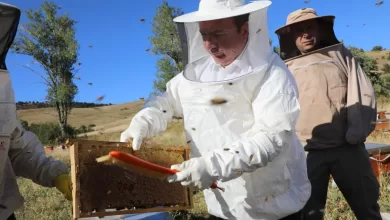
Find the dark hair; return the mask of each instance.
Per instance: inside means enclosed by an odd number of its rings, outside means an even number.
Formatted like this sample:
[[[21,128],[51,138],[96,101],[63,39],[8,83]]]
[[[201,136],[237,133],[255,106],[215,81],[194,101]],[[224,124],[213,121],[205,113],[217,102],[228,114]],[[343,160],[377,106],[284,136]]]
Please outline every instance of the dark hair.
[[[249,21],[249,14],[245,14],[243,15],[235,16],[234,19],[234,23],[236,27],[238,32],[242,31],[241,30],[241,27],[247,22]]]

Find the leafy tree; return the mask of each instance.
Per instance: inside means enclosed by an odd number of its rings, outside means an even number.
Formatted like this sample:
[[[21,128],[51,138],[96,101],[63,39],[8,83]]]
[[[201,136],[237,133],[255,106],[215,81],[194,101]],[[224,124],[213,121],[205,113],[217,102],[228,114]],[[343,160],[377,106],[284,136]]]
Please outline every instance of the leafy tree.
[[[269,39],[270,46],[272,47],[273,52],[274,52],[280,55],[280,48],[277,46],[273,46],[273,42],[272,39]]]
[[[59,16],[57,14],[60,9],[55,3],[45,1],[42,5],[40,9],[27,9],[26,14],[29,22],[21,26],[20,31],[12,47],[12,51],[16,53],[31,56],[43,67],[45,74],[40,74],[26,65],[23,66],[40,75],[47,87],[47,94],[46,98],[48,102],[56,108],[58,115],[58,119],[62,138],[66,137],[67,120],[72,108],[72,103],[78,91],[77,86],[73,83],[75,69],[74,66],[77,62],[79,45],[75,38],[75,30],[74,26],[76,22],[70,18],[67,14]]]
[[[381,46],[377,45],[378,46],[374,46],[372,49],[372,51],[382,51],[385,49]]]
[[[377,97],[384,97],[389,96],[390,92],[390,83],[389,79],[385,77],[380,75],[378,71],[378,66],[376,60],[371,57],[370,57],[363,52],[358,48],[349,46],[348,48],[351,52],[364,71],[370,79],[375,89],[375,90]]]
[[[152,25],[152,30],[155,35],[149,38],[149,39],[153,46],[151,50],[154,54],[162,56],[157,63],[158,70],[156,76],[157,80],[154,80],[154,88],[157,93],[164,92],[166,89],[166,83],[171,79],[177,74],[183,70],[184,66],[182,58],[182,53],[181,44],[176,24],[173,21],[174,18],[183,14],[180,8],[170,7],[166,1],[163,1],[161,6],[157,7],[157,11],[154,17]]]

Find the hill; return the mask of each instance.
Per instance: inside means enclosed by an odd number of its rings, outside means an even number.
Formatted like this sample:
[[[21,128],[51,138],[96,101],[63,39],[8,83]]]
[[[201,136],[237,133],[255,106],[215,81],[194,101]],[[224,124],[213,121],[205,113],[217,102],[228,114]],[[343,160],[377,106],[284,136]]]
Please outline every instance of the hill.
[[[28,101],[18,101],[16,104],[17,110],[22,109],[31,109],[44,108],[53,107],[52,105],[46,102]],[[74,108],[90,108],[97,107],[113,105],[111,103],[107,104],[98,103],[84,102],[74,102],[73,104]]]
[[[142,108],[144,101],[136,101],[117,105],[113,105],[91,108],[74,108],[69,116],[68,123],[74,127],[79,127],[83,125],[88,126],[93,126],[95,131],[90,133],[89,135],[96,135],[104,133],[117,133],[125,130],[128,126],[131,118]],[[55,109],[48,107],[50,108],[24,109],[18,110],[18,114],[19,118],[26,121],[30,124],[35,123],[57,122],[57,115]]]
[[[385,50],[381,51],[365,51],[366,54],[371,57],[375,59],[377,62],[379,69],[381,70],[385,64],[386,64],[390,65],[390,50]]]

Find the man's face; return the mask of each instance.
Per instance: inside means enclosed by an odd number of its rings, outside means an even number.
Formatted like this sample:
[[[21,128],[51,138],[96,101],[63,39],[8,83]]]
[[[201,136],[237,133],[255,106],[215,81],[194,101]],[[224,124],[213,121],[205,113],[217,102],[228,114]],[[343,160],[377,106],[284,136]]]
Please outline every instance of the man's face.
[[[291,28],[295,41],[295,43],[297,47],[302,53],[306,53],[314,50],[317,48],[319,39],[319,28],[318,24],[316,20],[310,20],[295,24],[291,27]]]
[[[205,49],[207,50],[217,63],[223,66],[226,66],[233,62],[241,53],[245,47],[248,36],[248,24],[247,22],[243,25],[239,31],[238,30],[234,22],[234,18],[228,18],[224,19],[208,21],[199,22],[200,32],[202,36]]]

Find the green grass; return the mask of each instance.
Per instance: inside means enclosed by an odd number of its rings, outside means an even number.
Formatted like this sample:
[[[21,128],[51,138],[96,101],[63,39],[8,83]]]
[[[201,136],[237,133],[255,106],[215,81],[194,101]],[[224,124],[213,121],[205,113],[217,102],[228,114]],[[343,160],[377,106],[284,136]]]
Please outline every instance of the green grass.
[[[68,220],[72,218],[72,203],[65,199],[61,193],[55,188],[51,188],[43,187],[32,182],[31,180],[22,178],[18,178],[17,180],[19,187],[20,192],[25,199],[25,203],[23,208],[19,209],[16,213],[16,218],[22,220]],[[70,164],[69,159],[69,150],[56,150],[47,154],[53,158],[63,160],[65,163]]]
[[[29,180],[22,179],[18,179],[18,183],[22,194],[25,198],[25,207],[17,211],[16,215],[18,219],[39,220],[66,219],[70,219],[72,207],[70,202],[64,199],[62,195],[55,189],[51,189],[39,186],[33,183]],[[350,209],[344,198],[339,190],[329,187],[328,197],[325,216],[327,220],[349,220],[356,219]],[[183,131],[182,122],[175,121],[168,127],[166,132],[153,139],[161,144],[172,145],[185,145],[186,142]],[[171,213],[177,219],[212,219],[208,214],[206,205],[201,192],[197,192],[194,196],[194,209],[188,212],[175,212]],[[380,179],[381,187],[381,193],[380,204],[382,212],[390,211],[390,194],[387,188],[390,183],[390,177],[383,177]],[[121,133],[112,133],[91,137],[91,139],[97,140],[118,141]],[[52,152],[48,152],[49,155],[69,163],[69,151],[56,150]],[[376,142],[388,143],[389,139],[383,137],[370,140]]]

